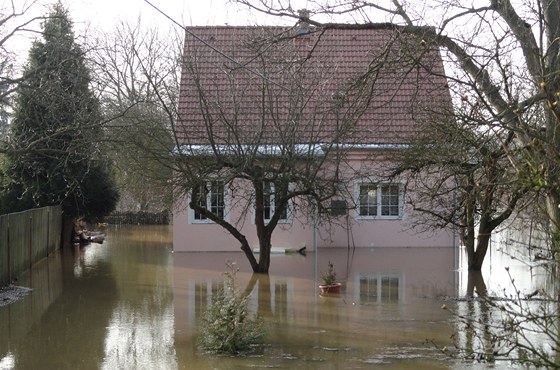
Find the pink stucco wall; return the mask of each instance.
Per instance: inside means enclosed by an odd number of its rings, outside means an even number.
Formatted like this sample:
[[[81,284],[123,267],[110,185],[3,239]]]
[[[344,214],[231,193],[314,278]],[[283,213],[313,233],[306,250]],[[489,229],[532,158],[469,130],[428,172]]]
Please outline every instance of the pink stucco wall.
[[[314,238],[318,248],[355,246],[356,247],[453,247],[455,239],[452,230],[442,230],[435,232],[419,231],[411,228],[412,209],[404,203],[402,218],[396,219],[386,219],[362,220],[357,218],[357,211],[353,209],[349,210],[348,215],[337,219],[338,226],[319,224],[315,231],[311,217],[298,213],[291,224],[280,224],[273,233],[272,242],[274,247],[298,249],[306,245],[307,250],[313,250]],[[174,214],[174,250],[178,252],[209,251],[234,251],[239,250],[239,242],[221,227],[214,224],[197,224],[189,222],[189,213],[184,201],[176,210]],[[378,162],[369,160],[363,155],[354,155],[349,157],[344,170],[348,178],[355,177],[347,182],[353,186],[356,182],[355,173],[375,173],[381,171],[382,165]],[[247,237],[252,246],[257,247],[258,243],[255,226],[251,219],[254,215],[249,211],[240,231]],[[234,208],[229,215],[230,221],[237,220],[240,216]],[[366,163],[372,163],[368,169]],[[406,198],[411,198],[409,193]]]
[[[407,219],[405,208],[405,216],[400,220],[354,220],[351,210],[352,226],[350,232],[342,227],[336,227],[332,230],[320,225],[316,231],[317,248],[334,247],[344,247],[349,244],[356,247],[428,247],[443,247],[452,246],[454,242],[453,235],[450,230],[444,230],[437,232],[416,232],[408,227],[406,223]],[[185,209],[174,214],[174,250],[178,252],[185,251],[233,251],[239,249],[239,242],[221,227],[214,224],[189,224],[188,219],[188,213]],[[309,251],[313,249],[314,231],[312,225],[304,225],[296,220],[289,228],[281,224],[274,232],[272,240],[274,247],[280,247],[298,249],[305,245]],[[255,248],[258,244],[254,224],[246,222],[241,231]]]

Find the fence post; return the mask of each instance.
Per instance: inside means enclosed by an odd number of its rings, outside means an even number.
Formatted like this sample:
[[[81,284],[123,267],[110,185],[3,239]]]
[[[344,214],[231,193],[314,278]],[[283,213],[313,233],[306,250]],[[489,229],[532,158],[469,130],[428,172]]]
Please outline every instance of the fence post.
[[[49,255],[50,234],[50,207],[47,212],[47,231],[46,244],[47,242],[46,249],[46,253],[45,257],[48,257]]]
[[[32,229],[33,221],[33,217],[29,217],[29,248],[28,246],[29,252],[29,267],[31,270],[33,263],[32,256],[32,252],[33,234],[33,227]]]
[[[8,262],[8,283],[11,284],[12,280],[12,275],[11,256],[11,250],[10,231],[10,227],[9,222],[8,220],[7,231],[7,256]]]

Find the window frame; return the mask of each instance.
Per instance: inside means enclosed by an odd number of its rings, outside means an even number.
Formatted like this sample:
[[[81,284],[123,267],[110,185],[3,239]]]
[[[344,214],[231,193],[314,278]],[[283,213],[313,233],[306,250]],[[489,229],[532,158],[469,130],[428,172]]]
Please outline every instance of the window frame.
[[[293,199],[289,199],[288,206],[286,210],[286,218],[281,218],[278,220],[278,224],[291,224],[293,221]],[[269,208],[274,210],[270,215],[272,216],[276,209],[274,200],[275,192],[275,185],[273,181],[267,181],[265,182],[271,184],[270,194],[268,194],[269,204]],[[255,223],[256,211],[256,207],[253,203],[253,213],[252,218],[253,224]],[[268,224],[271,218],[267,218],[263,216],[265,224]],[[265,184],[263,184],[263,192],[265,197],[267,196],[266,191],[264,191]],[[289,191],[294,189],[293,188],[292,184],[289,184]],[[263,212],[265,211],[263,208]],[[266,204],[266,198],[265,201]]]
[[[356,183],[355,195],[356,203],[356,219],[361,220],[399,220],[403,218],[404,210],[404,199],[403,184],[399,182],[382,182],[360,181]],[[398,204],[391,204],[390,201],[395,194],[384,195],[383,188],[392,187],[398,187]],[[362,203],[363,192],[361,188],[365,186],[375,189],[375,198],[370,202],[373,197],[368,193],[368,203]],[[398,211],[397,214],[388,214],[384,215],[384,208],[389,207],[394,207],[398,207]],[[366,207],[375,209],[375,214],[361,214],[362,204]],[[386,202],[388,198],[390,202]]]
[[[213,191],[213,184],[220,183],[222,187],[223,211],[223,219],[229,222],[229,190],[227,184],[221,180],[216,179],[206,181],[206,186],[210,188],[210,190],[206,196],[206,203],[205,208],[211,211],[214,206],[212,204],[213,196],[219,193]],[[188,208],[189,212],[189,224],[215,224],[215,222],[207,218],[201,219],[197,218],[197,212],[189,206]],[[192,190],[190,193],[190,197],[192,197]]]

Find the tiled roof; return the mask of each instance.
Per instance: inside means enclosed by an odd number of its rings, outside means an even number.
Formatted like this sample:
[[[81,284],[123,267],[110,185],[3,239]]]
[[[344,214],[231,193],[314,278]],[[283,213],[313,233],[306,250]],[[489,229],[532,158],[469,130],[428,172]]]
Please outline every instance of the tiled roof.
[[[367,144],[393,143],[406,143],[419,132],[419,123],[434,116],[429,112],[450,108],[450,98],[443,72],[443,64],[438,50],[426,50],[423,42],[392,30],[316,30],[307,38],[292,38],[291,30],[274,27],[224,27],[191,27],[186,30],[183,67],[177,126],[178,135],[184,144],[208,144],[210,136],[216,143],[265,144],[293,141],[298,143],[339,142]]]

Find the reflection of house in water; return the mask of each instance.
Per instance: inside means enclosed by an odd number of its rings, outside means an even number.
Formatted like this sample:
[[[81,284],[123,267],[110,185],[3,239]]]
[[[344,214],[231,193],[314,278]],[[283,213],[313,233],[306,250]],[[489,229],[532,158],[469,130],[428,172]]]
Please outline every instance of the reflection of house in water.
[[[302,327],[314,327],[322,318],[333,319],[341,325],[359,310],[369,310],[375,307],[376,314],[396,318],[400,315],[412,315],[418,302],[425,304],[427,297],[456,295],[456,273],[453,266],[455,254],[452,248],[387,248],[369,249],[357,248],[355,252],[349,254],[346,248],[331,248],[314,253],[310,253],[305,257],[297,255],[274,255],[270,275],[252,275],[242,253],[174,253],[174,297],[176,334],[178,339],[190,340],[196,332],[200,315],[209,305],[212,297],[223,284],[223,274],[226,261],[239,261],[240,271],[237,276],[236,287],[243,292],[250,292],[249,305],[250,312],[257,312],[269,323],[285,325],[284,331],[292,333]],[[327,267],[328,260],[333,262],[337,273],[337,279],[343,283],[343,291],[339,297],[320,297],[318,289],[321,275]],[[439,302],[434,298],[434,309],[439,310]]]
[[[223,286],[223,282],[210,280],[206,281],[189,281],[189,297],[193,297],[188,302],[189,321],[194,322],[198,319],[205,310],[210,306],[212,298]]]
[[[271,295],[272,312],[277,316],[288,317],[288,308],[290,304],[288,300],[288,284],[284,281],[278,281],[270,288],[273,288]]]
[[[361,304],[397,302],[404,303],[405,299],[405,279],[403,271],[398,273],[390,273],[386,274],[382,273],[360,273],[356,274],[355,289],[355,301]]]
[[[246,284],[239,285],[237,288],[244,294],[250,294],[249,301],[249,309],[253,312],[264,312],[275,317],[284,318],[288,317],[290,311],[293,305],[293,289],[293,285],[284,279],[271,278],[268,276],[252,276]],[[211,304],[213,299],[220,289],[224,287],[224,281],[217,279],[203,279],[189,281],[187,285],[189,299],[186,306],[188,320],[191,325],[197,323],[201,316]]]

